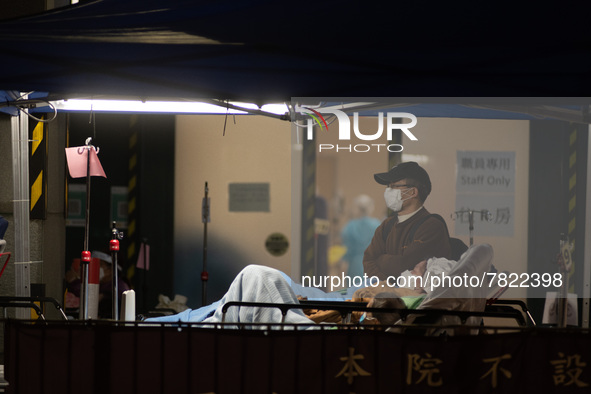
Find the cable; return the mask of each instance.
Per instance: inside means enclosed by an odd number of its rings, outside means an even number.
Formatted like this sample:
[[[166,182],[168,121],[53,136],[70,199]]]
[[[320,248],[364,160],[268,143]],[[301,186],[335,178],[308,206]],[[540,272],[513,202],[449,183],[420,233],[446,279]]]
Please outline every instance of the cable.
[[[332,116],[325,117],[326,123],[327,121],[327,126],[328,126],[335,122],[336,119],[337,121],[337,117],[336,115],[332,115]],[[305,128],[307,127],[307,123],[305,124],[301,124],[296,121],[293,121],[293,124],[300,128]]]
[[[307,122],[306,124],[302,124],[298,123],[295,119],[297,114],[292,105],[288,106],[288,107],[290,114],[295,114],[291,116],[291,117],[293,121],[292,122],[296,127],[301,128],[306,128],[307,126]],[[335,122],[337,120],[337,116],[335,115],[331,115],[333,116],[326,116],[325,118],[327,125],[328,126]],[[321,108],[323,103],[321,103],[314,107],[318,109]]]
[[[53,115],[50,119],[46,119],[38,118],[32,115],[19,105],[18,104],[14,104],[15,107],[20,111],[25,114],[30,118],[36,121],[43,123],[48,123],[56,119],[57,115],[57,109],[51,102],[42,100],[21,100],[28,103],[30,101],[35,101],[35,104],[39,102],[47,104],[53,111]]]
[[[0,107],[9,107],[13,106],[21,112],[25,113],[29,117],[39,122],[46,123],[50,122],[56,119],[57,115],[57,109],[50,101],[38,99],[24,100],[21,98],[33,92],[29,92],[20,96],[13,101],[8,101],[0,102]],[[37,106],[37,104],[45,104],[50,107],[53,111],[53,116],[49,119],[40,119],[25,111],[26,108]]]

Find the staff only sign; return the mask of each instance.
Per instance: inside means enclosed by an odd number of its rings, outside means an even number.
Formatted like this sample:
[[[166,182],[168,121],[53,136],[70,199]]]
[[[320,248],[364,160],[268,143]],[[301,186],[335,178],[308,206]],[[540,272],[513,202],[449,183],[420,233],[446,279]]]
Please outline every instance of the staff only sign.
[[[307,140],[314,140],[314,126],[323,131],[334,133],[335,143],[318,143],[318,153],[330,151],[337,152],[356,152],[361,153],[373,151],[378,152],[403,152],[402,144],[391,143],[395,131],[400,130],[411,142],[419,139],[409,130],[417,124],[417,118],[412,113],[398,112],[378,112],[376,130],[361,130],[358,111],[353,113],[352,122],[349,115],[342,110],[331,108],[319,108],[315,109],[303,106],[296,106],[296,112],[306,115],[305,134]],[[353,137],[363,143],[352,143]],[[383,138],[385,132],[387,143],[380,142]],[[330,119],[330,124],[326,119]]]
[[[468,235],[469,226],[468,211],[489,212],[489,216],[481,214],[474,216],[477,222],[475,230],[479,236],[513,236],[514,231],[516,166],[516,153],[512,151],[457,151],[456,209],[457,219],[455,230],[455,235]]]

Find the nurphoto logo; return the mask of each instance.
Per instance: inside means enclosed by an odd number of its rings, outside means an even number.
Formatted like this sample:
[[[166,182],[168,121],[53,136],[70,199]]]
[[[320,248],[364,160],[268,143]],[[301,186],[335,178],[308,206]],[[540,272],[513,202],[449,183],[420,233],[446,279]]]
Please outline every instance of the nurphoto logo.
[[[364,141],[374,141],[378,140],[383,136],[384,130],[384,115],[386,118],[386,136],[388,141],[392,141],[394,130],[400,130],[412,141],[418,141],[418,138],[409,130],[417,124],[417,119],[412,113],[396,112],[378,113],[378,126],[377,131],[372,131],[360,130],[358,112],[353,112],[353,124],[351,128],[351,119],[348,114],[341,110],[333,108],[319,108],[313,109],[309,107],[301,106],[296,106],[296,112],[301,114],[308,115],[306,126],[306,137],[309,141],[314,139],[314,124],[318,126],[321,132],[326,132],[333,133],[332,123],[330,124],[331,128],[329,131],[329,124],[324,115],[330,115],[337,121],[338,129],[337,135],[339,143],[335,144],[320,143],[318,147],[318,152],[329,151],[368,152],[374,150],[379,151],[386,150],[390,152],[401,152],[404,147],[400,144],[368,143],[358,144],[343,144],[339,142],[350,142],[353,134],[357,139]],[[405,120],[410,120],[410,122],[405,122]]]

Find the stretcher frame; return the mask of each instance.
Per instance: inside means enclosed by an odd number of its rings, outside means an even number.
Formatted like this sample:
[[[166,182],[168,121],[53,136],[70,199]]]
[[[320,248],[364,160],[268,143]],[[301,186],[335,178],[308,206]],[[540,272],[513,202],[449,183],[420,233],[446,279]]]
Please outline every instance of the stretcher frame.
[[[374,308],[368,307],[366,303],[359,302],[327,301],[309,301],[303,300],[298,304],[285,304],[233,301],[225,303],[222,307],[222,323],[226,323],[225,316],[229,308],[234,307],[242,307],[275,308],[280,310],[283,318],[279,324],[284,324],[285,317],[288,311],[294,309],[305,310],[303,309],[336,310],[341,316],[341,324],[349,324],[352,311],[353,312],[386,313],[395,313],[399,315],[404,323],[409,316],[425,316],[436,319],[446,316],[456,316],[464,326],[470,317],[485,318],[502,318],[515,320],[520,327],[535,326],[536,324],[525,303],[518,300],[497,300],[495,304],[487,305],[485,311],[461,311],[437,309],[416,309],[384,308]],[[522,313],[512,307],[507,308],[507,306],[516,305],[520,307],[528,319],[526,320]]]
[[[64,320],[68,320],[68,319],[61,305],[55,298],[40,296],[0,296],[0,307],[4,308],[4,318],[7,319],[6,312],[6,308],[30,308],[34,309],[38,316],[38,319],[46,320],[43,310],[40,306],[49,303],[54,306]]]

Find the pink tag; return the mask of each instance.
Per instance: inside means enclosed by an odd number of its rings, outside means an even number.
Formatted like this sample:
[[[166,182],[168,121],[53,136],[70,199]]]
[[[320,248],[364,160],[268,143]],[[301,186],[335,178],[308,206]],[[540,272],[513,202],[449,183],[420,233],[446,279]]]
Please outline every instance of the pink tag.
[[[71,178],[77,178],[86,177],[88,151],[90,150],[84,146],[77,147],[65,148],[69,171]],[[107,178],[97,155],[96,151],[93,147],[90,151],[90,176],[100,176]]]
[[[140,246],[140,249],[136,266],[138,268],[149,270],[150,266],[150,246],[146,244],[142,243]]]

